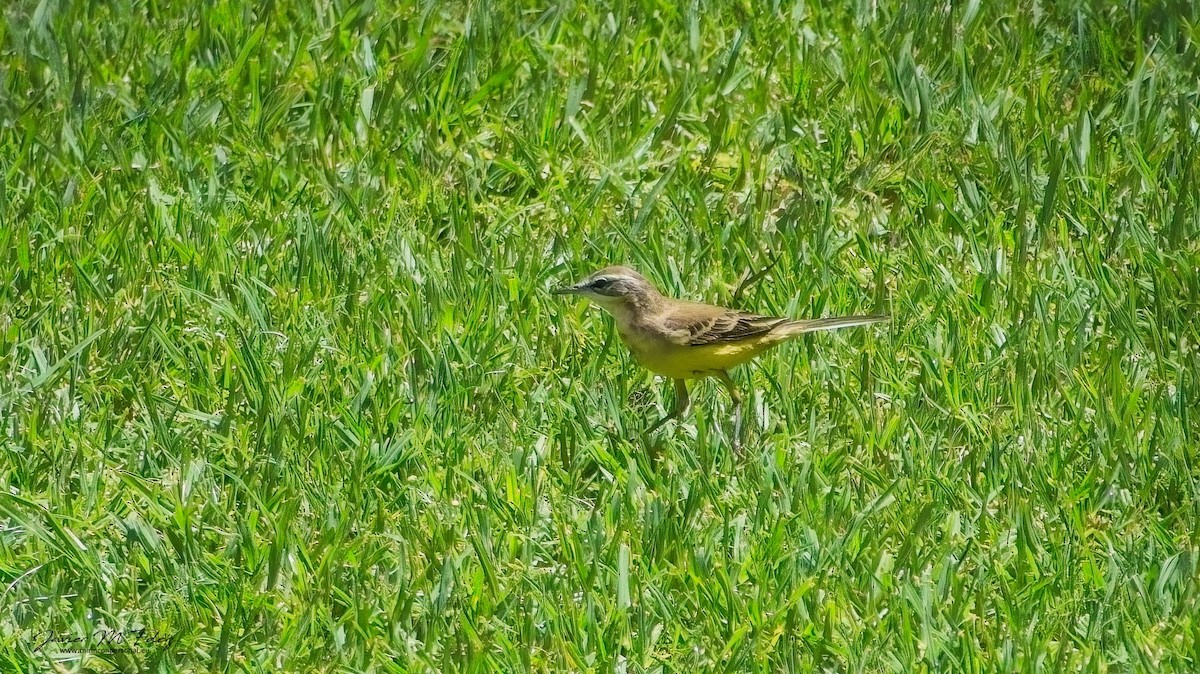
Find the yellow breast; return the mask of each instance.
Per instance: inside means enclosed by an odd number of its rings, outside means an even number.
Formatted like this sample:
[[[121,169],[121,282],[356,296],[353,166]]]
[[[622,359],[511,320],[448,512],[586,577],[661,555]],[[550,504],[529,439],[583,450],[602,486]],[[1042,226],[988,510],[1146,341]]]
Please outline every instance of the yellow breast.
[[[718,370],[726,370],[747,361],[773,345],[759,340],[749,340],[738,342],[728,342],[699,346],[680,346],[655,335],[632,331],[619,331],[619,336],[639,363],[657,374],[678,379],[690,379],[708,376]]]

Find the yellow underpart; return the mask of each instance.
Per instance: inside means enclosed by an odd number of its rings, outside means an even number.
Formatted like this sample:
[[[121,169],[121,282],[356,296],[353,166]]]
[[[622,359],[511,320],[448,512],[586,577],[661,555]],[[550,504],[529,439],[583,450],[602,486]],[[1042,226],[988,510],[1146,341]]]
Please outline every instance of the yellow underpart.
[[[679,379],[689,379],[709,376],[716,371],[725,370],[746,362],[781,341],[778,335],[771,336],[765,335],[761,338],[732,342],[726,342],[700,346],[681,346],[659,342],[623,339],[636,360],[647,369],[664,376]]]

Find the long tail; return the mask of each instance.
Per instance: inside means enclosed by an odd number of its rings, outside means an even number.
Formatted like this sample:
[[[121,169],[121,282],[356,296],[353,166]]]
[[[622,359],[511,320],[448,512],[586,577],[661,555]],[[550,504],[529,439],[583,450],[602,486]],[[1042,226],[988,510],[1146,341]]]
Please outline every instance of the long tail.
[[[778,326],[773,332],[783,336],[792,336],[810,332],[836,329],[870,324],[891,320],[889,315],[863,315],[845,317],[799,320],[791,320]]]

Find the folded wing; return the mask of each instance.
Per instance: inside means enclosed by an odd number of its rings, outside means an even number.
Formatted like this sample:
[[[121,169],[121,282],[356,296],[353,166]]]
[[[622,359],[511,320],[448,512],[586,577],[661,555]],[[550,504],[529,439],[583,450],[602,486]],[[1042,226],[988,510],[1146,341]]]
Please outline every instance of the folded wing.
[[[888,320],[887,316],[878,315],[798,320],[761,315],[702,304],[687,304],[663,318],[663,324],[670,332],[673,341],[680,345],[697,346],[753,340],[769,342],[781,341],[803,333],[863,325]]]

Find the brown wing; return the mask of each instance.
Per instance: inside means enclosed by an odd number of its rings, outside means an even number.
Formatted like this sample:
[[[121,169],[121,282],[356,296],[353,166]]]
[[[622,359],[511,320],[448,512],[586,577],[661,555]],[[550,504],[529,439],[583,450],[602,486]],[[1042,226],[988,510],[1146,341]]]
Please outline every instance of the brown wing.
[[[697,346],[725,342],[735,342],[762,335],[789,321],[789,319],[760,315],[708,305],[690,303],[683,305],[663,318],[663,325],[672,333],[673,341],[682,345]]]

